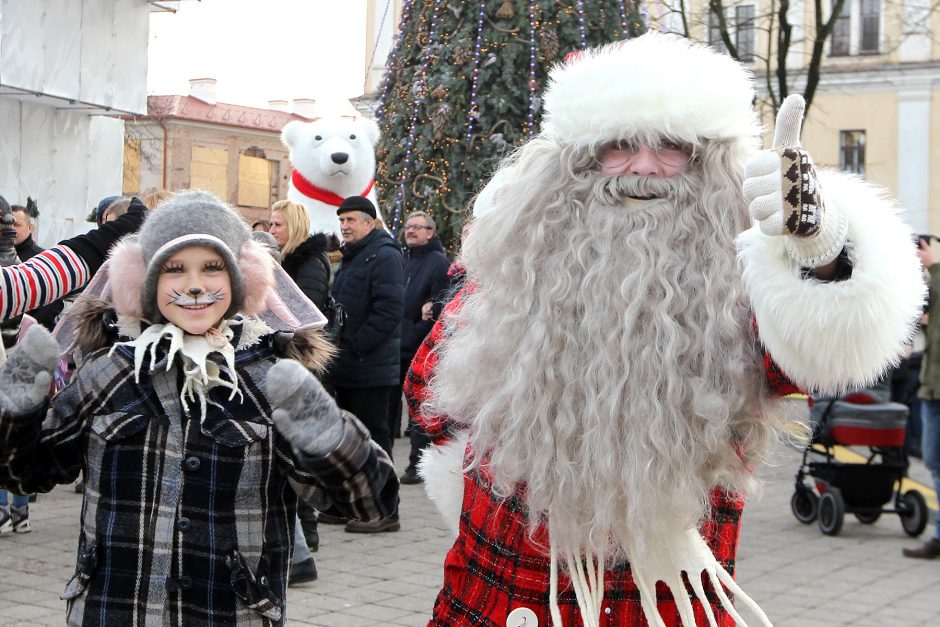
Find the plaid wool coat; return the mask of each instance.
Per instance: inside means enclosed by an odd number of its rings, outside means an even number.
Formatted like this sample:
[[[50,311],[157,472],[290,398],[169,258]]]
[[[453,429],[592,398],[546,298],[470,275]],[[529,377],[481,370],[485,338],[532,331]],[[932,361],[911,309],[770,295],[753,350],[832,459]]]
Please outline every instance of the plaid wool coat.
[[[235,367],[243,400],[228,401],[229,390],[216,387],[208,393],[210,403],[203,419],[196,402],[189,417],[180,404],[181,369],[162,358],[150,374],[144,366],[139,383],[134,382],[133,349],[125,346],[97,351],[86,358],[71,385],[56,396],[43,422],[41,410],[22,416],[0,415],[0,485],[20,493],[45,492],[62,483],[72,483],[83,470],[85,484],[76,568],[61,597],[67,600],[68,625],[279,625],[284,623],[287,578],[298,495],[319,508],[331,505],[346,516],[371,521],[392,514],[397,498],[397,481],[390,460],[353,416],[344,413],[344,433],[339,447],[321,458],[298,453],[274,428],[263,384],[268,369],[276,362],[282,337],[258,330],[258,322],[248,320],[235,328]]]
[[[521,607],[532,609],[540,625],[551,625],[549,605],[550,563],[548,556],[530,541],[522,487],[510,498],[501,498],[495,494],[485,468],[476,467],[463,474],[463,493],[457,538],[444,561],[444,584],[437,597],[429,627],[473,625],[477,627],[505,627],[510,612]],[[449,441],[459,427],[445,416],[430,415],[422,411],[422,404],[428,397],[427,384],[433,375],[437,359],[434,348],[446,335],[446,318],[461,307],[465,296],[472,286],[463,288],[447,306],[413,360],[404,387],[411,413],[438,445]],[[712,493],[711,516],[700,528],[702,536],[721,565],[733,576],[743,500],[738,496],[716,488]],[[632,578],[629,563],[621,563],[605,572],[603,605],[599,623],[602,627],[647,625],[640,603],[639,591]],[[560,570],[558,576],[558,603],[563,624],[567,627],[582,625],[574,589],[566,571]],[[656,589],[658,609],[667,627],[682,625],[671,591],[660,581]],[[764,361],[769,388],[778,396],[798,392],[768,356]],[[732,627],[735,621],[721,605],[710,584],[704,581],[706,594],[719,626]],[[701,602],[693,598],[696,624],[709,624]]]

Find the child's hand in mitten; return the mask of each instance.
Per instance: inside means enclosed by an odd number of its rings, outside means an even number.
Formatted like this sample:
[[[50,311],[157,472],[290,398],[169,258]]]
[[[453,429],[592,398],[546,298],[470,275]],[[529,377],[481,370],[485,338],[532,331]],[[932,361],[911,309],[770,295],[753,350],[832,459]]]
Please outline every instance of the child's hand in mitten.
[[[281,359],[267,373],[265,385],[274,410],[272,416],[275,427],[296,449],[313,456],[325,455],[338,447],[343,435],[344,423],[341,412],[316,378],[298,362],[288,359]]]
[[[815,167],[810,156],[800,145],[800,132],[805,103],[800,95],[791,95],[782,103],[777,117],[773,148],[759,153],[746,163],[743,190],[751,215],[765,235],[787,235],[786,248],[792,259],[802,266],[814,268],[827,264],[836,258],[846,244],[847,222],[836,208],[827,209],[824,204]]]
[[[11,415],[22,415],[39,408],[49,395],[53,372],[59,357],[58,345],[50,333],[40,325],[33,325],[10,352],[8,358],[0,367],[0,409]]]

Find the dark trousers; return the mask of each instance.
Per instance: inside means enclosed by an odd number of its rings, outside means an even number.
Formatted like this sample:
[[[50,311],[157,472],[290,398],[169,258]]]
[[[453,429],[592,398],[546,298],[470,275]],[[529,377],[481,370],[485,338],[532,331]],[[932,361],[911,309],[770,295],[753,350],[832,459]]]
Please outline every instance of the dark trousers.
[[[335,389],[335,399],[339,407],[355,415],[368,429],[373,440],[392,457],[392,444],[388,427],[389,386],[354,388],[348,388],[337,385]]]
[[[389,406],[388,410],[389,430],[392,439],[400,437],[401,429],[401,422],[403,405],[402,400],[402,387],[411,362],[411,358],[401,359],[400,366],[400,374],[398,386],[389,387]]]

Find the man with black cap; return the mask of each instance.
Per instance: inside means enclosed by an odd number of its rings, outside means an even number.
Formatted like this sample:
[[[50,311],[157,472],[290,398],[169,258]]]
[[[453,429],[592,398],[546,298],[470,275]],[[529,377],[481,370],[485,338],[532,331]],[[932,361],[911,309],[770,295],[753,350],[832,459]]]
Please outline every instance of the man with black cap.
[[[402,254],[397,242],[375,227],[376,210],[371,201],[361,196],[352,196],[345,199],[337,209],[342,240],[342,263],[335,276],[332,291],[333,298],[346,311],[346,319],[337,341],[339,352],[330,368],[329,381],[334,385],[337,405],[357,416],[370,431],[372,438],[391,456],[392,446],[388,425],[389,388],[398,384],[401,325],[404,295]],[[373,533],[399,530],[398,514],[374,523],[351,521],[346,525],[346,531],[358,533]]]

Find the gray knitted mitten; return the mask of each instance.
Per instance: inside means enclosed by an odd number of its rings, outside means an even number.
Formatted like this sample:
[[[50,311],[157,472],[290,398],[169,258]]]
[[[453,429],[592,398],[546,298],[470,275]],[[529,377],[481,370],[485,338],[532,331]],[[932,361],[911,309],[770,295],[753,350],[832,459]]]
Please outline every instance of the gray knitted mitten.
[[[265,384],[268,395],[274,408],[272,415],[275,427],[297,450],[312,456],[322,456],[334,450],[341,442],[344,431],[344,422],[341,411],[316,378],[298,362],[288,359],[280,359],[268,372]]]
[[[58,345],[49,332],[38,324],[31,327],[26,334],[11,351],[7,359],[0,367],[0,409],[11,415],[21,415],[39,408],[49,395],[53,372],[59,357]]]

